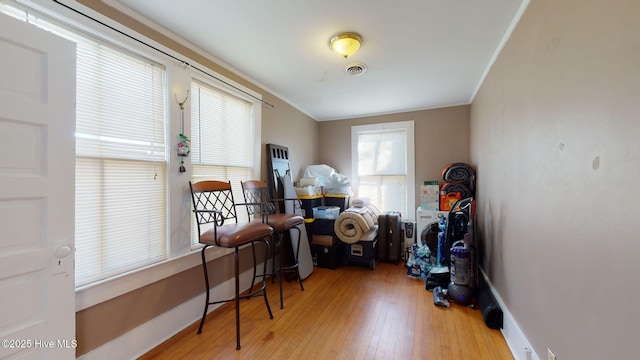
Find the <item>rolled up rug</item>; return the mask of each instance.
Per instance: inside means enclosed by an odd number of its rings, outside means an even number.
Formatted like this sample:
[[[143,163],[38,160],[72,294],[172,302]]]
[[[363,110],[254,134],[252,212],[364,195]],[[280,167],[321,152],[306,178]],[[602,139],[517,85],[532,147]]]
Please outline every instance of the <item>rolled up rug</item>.
[[[474,179],[475,175],[475,172],[471,166],[465,163],[451,163],[446,166],[443,170],[442,175],[444,181],[449,182],[463,183],[464,184],[470,185]]]
[[[361,240],[364,235],[377,225],[377,220],[378,212],[372,207],[366,207],[360,208],[352,207],[347,209],[339,215],[334,224],[334,231],[337,237],[342,241],[349,244],[355,243]]]

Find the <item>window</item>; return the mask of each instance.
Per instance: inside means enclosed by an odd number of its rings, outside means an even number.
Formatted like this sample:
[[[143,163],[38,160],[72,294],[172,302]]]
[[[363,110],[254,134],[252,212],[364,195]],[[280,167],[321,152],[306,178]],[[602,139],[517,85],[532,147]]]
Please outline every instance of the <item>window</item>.
[[[405,216],[413,213],[415,199],[413,121],[357,126],[352,127],[352,180],[353,189],[357,196],[369,198],[373,204],[382,211],[391,210],[399,211]]]
[[[76,286],[82,286],[166,259],[165,95],[165,68],[145,59],[112,48],[107,45],[82,38],[77,40],[77,55],[76,168]]]
[[[260,157],[261,95],[186,58],[185,64],[176,62],[182,55],[161,46],[151,49],[141,45],[142,35],[131,34],[135,39],[128,38],[129,29],[113,32],[96,23],[85,23],[86,19],[72,11],[59,14],[40,7],[36,10],[22,4],[7,5],[0,1],[0,11],[73,41],[77,44],[76,126],[76,159],[76,192],[75,274],[77,310],[81,310],[195,266],[200,260],[188,233],[193,216],[189,210],[192,202],[186,193],[188,186],[184,174],[171,171],[181,159],[176,155],[177,122],[191,130],[189,121],[193,112],[195,130],[186,134],[192,139],[191,168],[193,180],[208,178],[231,180],[234,187],[240,187],[239,180],[252,178],[260,173]],[[179,109],[172,90],[190,88],[192,97],[185,111],[187,124],[182,124],[182,117],[169,117]],[[217,257],[226,252],[214,250]]]
[[[191,85],[191,141],[192,181],[211,179],[226,181],[231,181],[236,202],[242,202],[243,198],[240,186],[240,181],[254,178],[256,162],[255,157],[255,145],[253,104],[249,101],[198,81],[193,81]],[[193,220],[192,233],[192,245],[198,244],[197,233]],[[246,218],[246,213],[243,212],[244,208],[238,208],[238,214],[241,220]]]

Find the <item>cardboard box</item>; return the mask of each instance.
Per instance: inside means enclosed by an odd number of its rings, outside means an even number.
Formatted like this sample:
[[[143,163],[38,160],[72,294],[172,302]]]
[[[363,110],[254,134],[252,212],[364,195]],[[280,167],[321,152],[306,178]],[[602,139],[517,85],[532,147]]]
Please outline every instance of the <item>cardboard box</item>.
[[[311,243],[315,245],[323,245],[330,246],[334,245],[338,242],[337,241],[336,237],[329,235],[325,235],[313,234],[312,237],[312,241]]]
[[[440,187],[438,181],[424,181],[421,187],[420,202],[420,206],[422,210],[433,210],[437,211],[440,210]]]

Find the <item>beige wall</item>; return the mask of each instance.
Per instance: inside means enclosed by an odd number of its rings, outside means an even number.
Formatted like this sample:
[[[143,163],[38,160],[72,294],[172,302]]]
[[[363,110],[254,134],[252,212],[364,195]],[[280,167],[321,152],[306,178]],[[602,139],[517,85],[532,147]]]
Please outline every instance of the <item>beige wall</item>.
[[[470,107],[466,105],[453,107],[360,118],[334,121],[319,122],[319,163],[327,164],[351,179],[351,126],[413,120],[415,125],[415,150],[416,204],[419,204],[420,185],[423,180],[442,180],[442,170],[448,164],[454,162],[469,162],[469,117]],[[415,219],[415,214],[405,214],[405,219]]]
[[[163,313],[204,292],[202,269],[196,267],[163,280],[78,312],[76,316],[76,323],[78,347],[75,355],[80,356],[96,348]],[[81,0],[80,2],[154,40],[263,95],[263,99],[275,107],[262,106],[262,179],[266,179],[266,159],[264,153],[266,143],[272,143],[288,147],[290,152],[292,172],[294,176],[308,165],[316,162],[318,151],[318,126],[317,122],[267,91],[236,75],[204,57],[163,36],[132,19],[114,10],[98,0]],[[227,270],[224,275],[214,270],[222,268],[232,269],[232,255],[215,260],[210,267],[213,276],[212,287],[226,280],[230,276]],[[187,236],[178,229],[171,229],[172,236]],[[183,190],[188,189],[187,178],[183,178],[184,183],[175,187]],[[182,208],[189,208],[190,197],[186,195],[181,198],[186,203]],[[188,215],[183,217],[188,221]]]
[[[317,160],[319,148],[318,129],[319,131],[318,123],[294,108],[278,99],[273,100],[275,108],[263,108],[263,118],[262,131],[263,149],[266,144],[271,143],[288,147],[289,151],[292,176],[293,179],[298,179],[302,174],[308,165],[315,164]],[[266,180],[266,167],[263,167],[262,176]],[[266,164],[266,159],[263,151],[263,164]]]
[[[471,107],[471,160],[478,168],[478,217],[484,256],[483,266],[508,308],[540,358],[546,358],[547,347],[551,348],[559,359],[636,359],[640,341],[638,301],[640,297],[640,206],[640,118],[640,2],[620,0],[533,0],[483,84]],[[513,349],[523,358],[523,349]]]
[[[202,268],[198,266],[117,297],[76,313],[76,337],[78,344],[76,351],[76,356],[80,356],[126,333],[204,292],[204,278]],[[208,270],[210,282],[213,286],[233,278],[233,256],[228,256],[208,262]],[[241,261],[242,267],[240,272],[249,270],[251,262],[251,251],[243,251]],[[214,330],[215,325],[207,323],[204,329],[210,328]],[[258,254],[262,254],[263,250],[258,250]]]
[[[440,178],[443,166],[454,161],[469,162],[478,169],[478,217],[484,256],[483,265],[512,314],[542,359],[550,346],[561,359],[635,359],[634,345],[640,342],[637,325],[640,321],[635,305],[640,295],[637,277],[640,261],[638,190],[640,171],[639,70],[640,6],[637,0],[568,0],[564,1],[534,0],[494,66],[471,107],[466,106],[318,123],[260,88],[103,5],[99,0],[82,0],[86,4],[263,95],[275,108],[263,107],[262,141],[290,147],[294,177],[299,177],[307,164],[326,163],[350,177],[350,126],[382,122],[414,120],[416,124],[416,180]],[[197,268],[77,313],[79,356],[91,350],[200,293],[201,279]],[[112,318],[111,313],[132,315]]]

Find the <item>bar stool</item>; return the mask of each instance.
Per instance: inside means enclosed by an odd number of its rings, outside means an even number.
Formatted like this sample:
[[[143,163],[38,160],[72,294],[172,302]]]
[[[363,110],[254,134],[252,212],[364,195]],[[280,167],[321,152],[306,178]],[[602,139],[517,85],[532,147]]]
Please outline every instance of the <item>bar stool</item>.
[[[283,300],[282,273],[294,273],[302,291],[304,290],[303,284],[298,271],[299,262],[298,261],[301,237],[301,231],[298,226],[304,223],[304,219],[301,215],[280,213],[276,212],[276,207],[273,201],[269,197],[267,184],[263,181],[255,180],[240,182],[246,203],[271,204],[267,208],[266,219],[257,215],[265,215],[259,213],[256,207],[247,206],[248,215],[256,221],[264,221],[274,229],[274,251],[272,254],[272,273],[276,274],[279,280],[280,300],[280,308],[284,309]],[[285,232],[293,229],[297,230],[297,242],[295,247],[292,240],[293,259],[293,263],[283,267],[285,253],[282,241]],[[280,260],[278,268],[275,268],[275,249],[279,247],[275,244],[279,242],[280,254]],[[281,199],[284,201],[298,201],[298,199]]]
[[[200,243],[204,244],[201,253],[202,265],[204,273],[206,300],[203,315],[197,332],[201,335],[209,305],[233,301],[235,302],[236,316],[236,336],[237,344],[236,349],[240,351],[240,299],[254,297],[262,295],[268,311],[270,319],[273,319],[266,292],[266,280],[263,276],[261,288],[253,293],[253,281],[249,293],[241,296],[239,289],[239,248],[250,243],[254,256],[254,276],[256,267],[255,256],[255,243],[263,243],[265,247],[265,258],[263,271],[266,272],[266,261],[270,252],[269,239],[273,234],[273,230],[268,224],[260,222],[238,223],[236,205],[231,188],[231,183],[213,180],[195,182],[189,182]],[[235,298],[217,301],[210,301],[210,288],[205,251],[209,246],[215,246],[234,249],[235,255],[235,264],[234,268],[235,280]],[[250,207],[255,208],[255,204]]]

